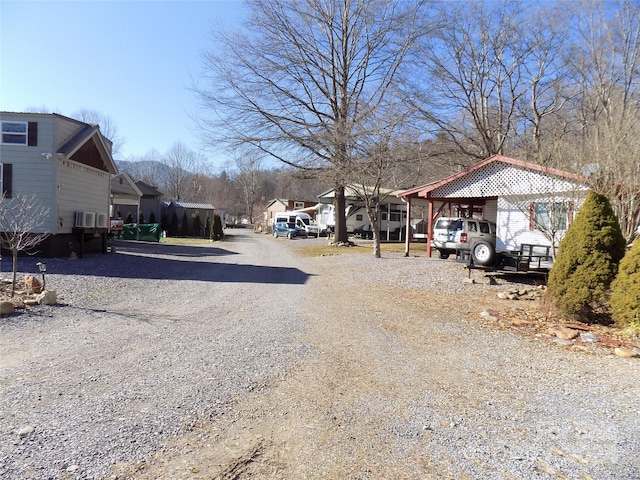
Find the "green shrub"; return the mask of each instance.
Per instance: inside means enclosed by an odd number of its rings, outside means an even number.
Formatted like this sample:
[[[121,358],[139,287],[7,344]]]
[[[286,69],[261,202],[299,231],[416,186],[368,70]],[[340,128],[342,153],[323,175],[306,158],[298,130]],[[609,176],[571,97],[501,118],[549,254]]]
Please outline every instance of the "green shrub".
[[[606,321],[608,309],[609,288],[617,272],[618,264],[624,255],[625,249],[625,241],[614,213],[606,197],[591,191],[587,196],[573,223],[560,243],[557,257],[549,276],[548,285],[548,292],[553,302],[558,308],[561,315],[567,319],[589,322]]]
[[[174,237],[178,235],[179,229],[179,225],[178,221],[177,212],[174,210],[171,215],[171,219],[169,227],[169,236]]]
[[[614,320],[622,327],[630,327],[635,330],[640,330],[640,240],[636,240],[631,249],[620,262],[618,274],[612,284],[611,307],[611,313]]]
[[[196,237],[200,237],[201,233],[201,221],[199,211],[194,212],[193,231],[193,236]]]
[[[144,224],[144,214],[142,210],[140,210],[138,214],[138,223],[140,224]]]
[[[186,211],[183,214],[182,222],[180,228],[180,235],[183,237],[188,237],[189,235],[189,226],[188,217]]]
[[[150,213],[149,219],[149,223],[152,224],[158,223],[156,221],[155,215],[153,209]]]
[[[220,215],[216,213],[214,213],[214,221],[212,227],[212,232],[211,239],[216,241],[222,239],[224,235],[223,228],[221,220]]]
[[[125,224],[129,224],[134,223],[132,214],[129,210],[125,219]]]

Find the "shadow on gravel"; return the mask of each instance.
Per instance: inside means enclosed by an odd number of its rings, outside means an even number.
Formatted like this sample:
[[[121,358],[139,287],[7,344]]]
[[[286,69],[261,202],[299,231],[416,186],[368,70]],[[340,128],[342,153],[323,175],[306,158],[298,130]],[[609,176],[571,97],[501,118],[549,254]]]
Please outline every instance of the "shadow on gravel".
[[[221,248],[203,246],[192,246],[134,242],[117,243],[115,254],[92,254],[72,262],[68,259],[54,258],[41,259],[34,257],[19,257],[18,270],[22,273],[32,273],[39,277],[37,262],[42,261],[47,263],[47,279],[52,275],[79,275],[131,279],[191,280],[224,283],[305,284],[310,275],[296,268],[224,263],[203,260],[204,258],[237,254]],[[11,259],[4,259],[0,264],[2,273],[11,272]],[[55,289],[55,285],[48,280],[47,285]]]

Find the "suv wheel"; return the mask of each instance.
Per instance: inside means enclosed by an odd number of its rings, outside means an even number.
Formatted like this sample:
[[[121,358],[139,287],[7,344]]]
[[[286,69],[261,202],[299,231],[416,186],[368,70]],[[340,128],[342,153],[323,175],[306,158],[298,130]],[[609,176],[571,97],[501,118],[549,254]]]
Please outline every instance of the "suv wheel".
[[[473,247],[471,252],[474,263],[483,266],[488,266],[494,264],[495,255],[495,251],[493,246],[488,242],[480,240]]]
[[[273,236],[276,238],[278,238],[278,234],[277,231],[274,230],[273,232]]]
[[[450,255],[451,254],[443,250],[438,250],[439,254],[439,258],[442,259],[448,259]]]

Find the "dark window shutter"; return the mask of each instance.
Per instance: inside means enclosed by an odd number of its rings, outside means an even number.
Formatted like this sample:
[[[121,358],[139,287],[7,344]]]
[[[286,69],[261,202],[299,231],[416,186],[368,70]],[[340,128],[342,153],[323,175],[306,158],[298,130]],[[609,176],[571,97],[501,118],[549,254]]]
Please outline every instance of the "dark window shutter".
[[[12,164],[2,164],[2,194],[7,198],[12,198]]]
[[[38,123],[36,122],[28,122],[28,146],[37,146],[38,144],[37,133],[38,127]]]

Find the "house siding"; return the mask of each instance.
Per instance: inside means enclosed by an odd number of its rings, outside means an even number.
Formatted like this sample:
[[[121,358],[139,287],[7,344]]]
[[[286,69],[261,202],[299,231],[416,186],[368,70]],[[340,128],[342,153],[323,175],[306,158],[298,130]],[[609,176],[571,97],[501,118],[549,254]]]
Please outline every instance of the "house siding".
[[[98,214],[109,215],[110,177],[108,173],[71,160],[58,159],[58,178],[59,182],[57,218],[58,218],[57,233],[70,233],[74,225],[76,211],[94,212]]]
[[[2,113],[1,121],[12,121],[37,122],[37,145],[33,146],[15,145],[0,145],[0,164],[12,164],[12,196],[21,195],[34,196],[40,204],[49,209],[49,213],[39,228],[33,231],[40,232],[54,232],[55,220],[55,192],[53,179],[55,174],[56,151],[54,143],[55,121],[51,116],[25,115],[10,113]],[[44,153],[51,154],[50,158],[43,157]]]

